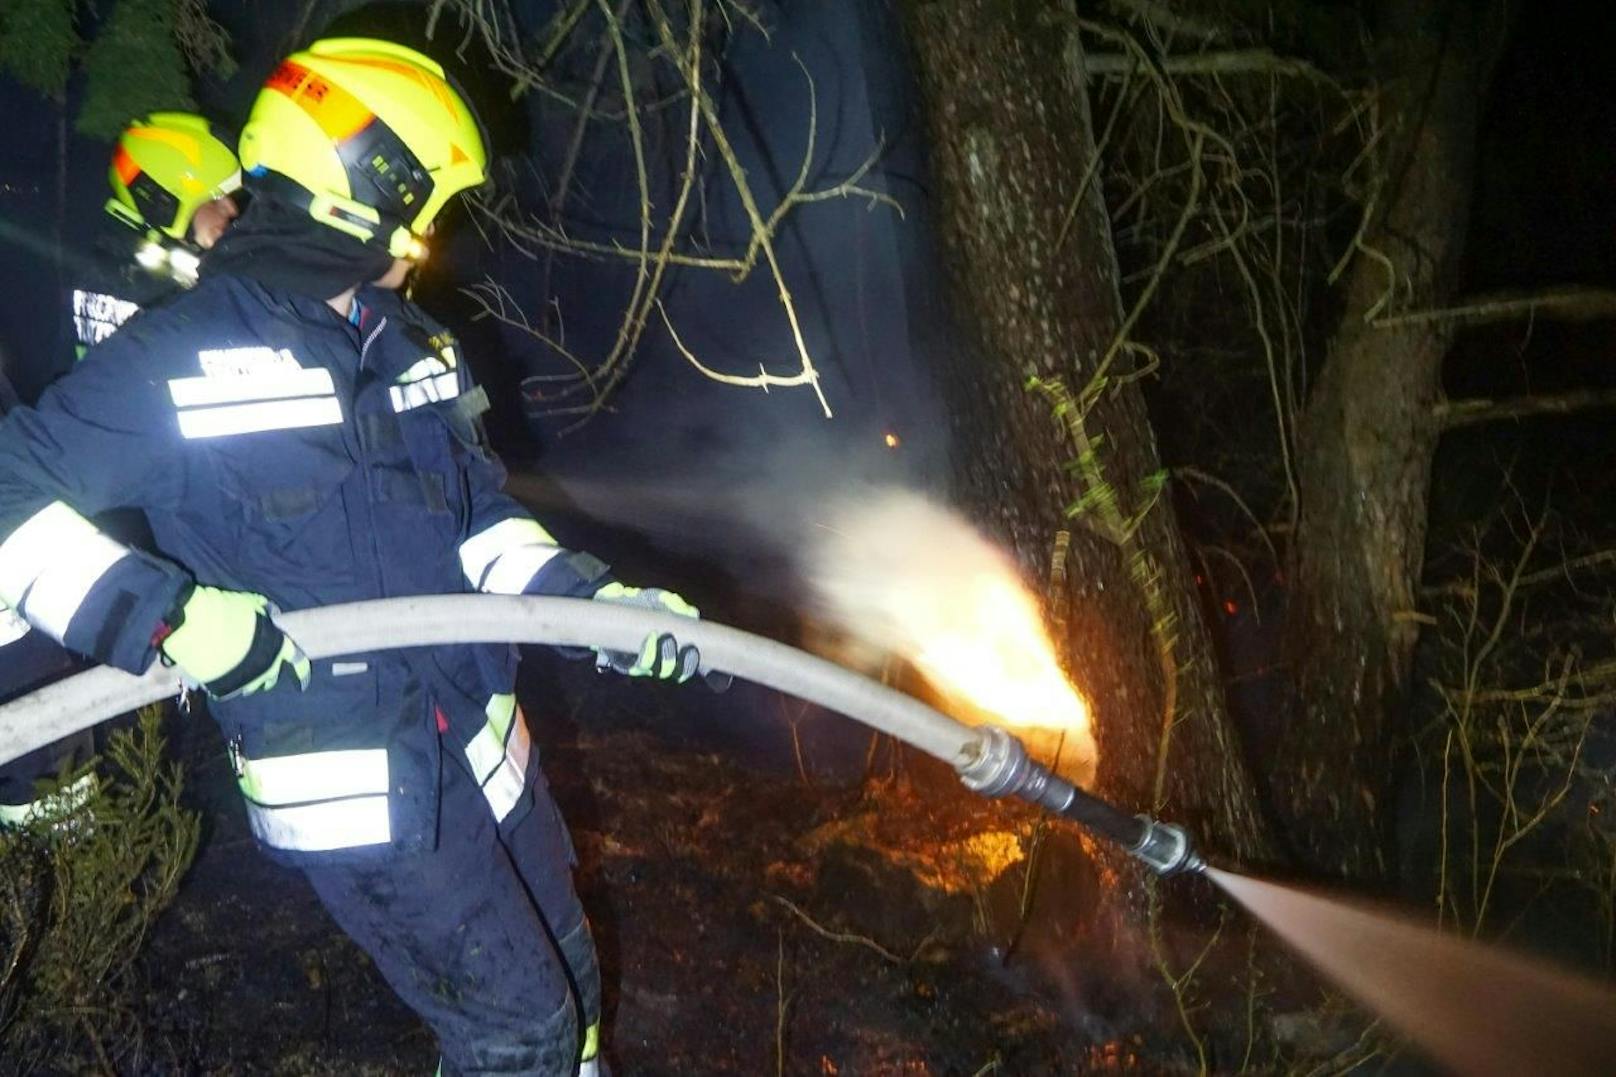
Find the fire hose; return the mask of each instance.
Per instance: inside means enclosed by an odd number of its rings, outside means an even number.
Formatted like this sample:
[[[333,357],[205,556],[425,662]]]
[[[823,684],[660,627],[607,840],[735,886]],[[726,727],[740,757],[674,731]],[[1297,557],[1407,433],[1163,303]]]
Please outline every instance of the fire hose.
[[[700,650],[705,670],[721,671],[825,707],[903,741],[953,767],[967,787],[989,797],[1016,796],[1076,822],[1123,849],[1160,875],[1204,871],[1206,866],[1182,827],[1142,815],[1132,816],[1083,791],[1031,758],[1021,741],[999,727],[965,725],[904,694],[796,648],[711,621],[694,621],[659,611],[581,599],[476,595],[444,595],[383,599],[278,614],[276,621],[315,660],[414,647],[482,643],[515,643],[637,651],[647,634],[667,632]],[[0,765],[82,729],[186,690],[176,669],[156,663],[141,676],[102,666],[67,678],[0,707]]]

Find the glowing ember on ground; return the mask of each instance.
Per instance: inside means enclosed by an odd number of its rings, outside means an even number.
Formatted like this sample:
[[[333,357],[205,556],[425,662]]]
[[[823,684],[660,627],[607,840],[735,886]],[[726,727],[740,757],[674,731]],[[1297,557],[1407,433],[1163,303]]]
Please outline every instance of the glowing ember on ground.
[[[951,840],[928,841],[912,833],[885,833],[877,811],[832,820],[803,836],[798,843],[804,855],[817,856],[832,845],[840,844],[874,853],[887,863],[910,873],[920,884],[945,894],[976,893],[991,885],[1001,874],[1025,861],[1030,834],[997,828],[970,834]]]
[[[1097,757],[1086,703],[1067,680],[1057,660],[1036,600],[1029,594],[1010,561],[962,521],[914,493],[888,490],[832,507],[807,555],[807,570],[823,614],[867,650],[906,658],[955,705],[956,716],[1022,729],[1050,730],[1063,735],[1061,772],[1085,780],[1090,777]],[[1029,747],[1053,746],[1058,737],[1033,736]]]

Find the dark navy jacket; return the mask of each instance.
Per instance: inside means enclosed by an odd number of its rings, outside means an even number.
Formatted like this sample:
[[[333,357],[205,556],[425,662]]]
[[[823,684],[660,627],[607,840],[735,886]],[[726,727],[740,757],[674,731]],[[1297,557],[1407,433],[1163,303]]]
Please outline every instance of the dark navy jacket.
[[[188,581],[265,594],[283,611],[364,599],[477,590],[586,595],[603,582],[604,565],[562,550],[501,487],[504,472],[482,442],[477,414],[486,404],[448,332],[390,291],[361,289],[356,325],[316,299],[276,294],[245,278],[212,277],[95,347],[31,409],[15,411],[0,429],[0,597],[74,650],[137,673],[154,660],[154,634]],[[306,692],[285,676],[273,691],[211,706],[230,744],[259,839],[291,858],[380,854],[434,843],[441,741],[483,784],[495,816],[509,827],[527,810],[536,757],[513,710],[514,648],[482,645],[417,649],[318,663]],[[165,560],[123,548],[96,532],[83,518],[118,506],[145,509]]]

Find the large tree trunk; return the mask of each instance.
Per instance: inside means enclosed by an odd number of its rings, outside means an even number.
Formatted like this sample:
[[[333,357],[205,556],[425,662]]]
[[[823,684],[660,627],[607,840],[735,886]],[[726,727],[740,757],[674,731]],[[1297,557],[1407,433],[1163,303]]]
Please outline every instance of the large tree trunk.
[[[1100,751],[1099,789],[1121,805],[1162,813],[1193,825],[1204,844],[1225,854],[1260,859],[1268,846],[1243,756],[1233,738],[1175,519],[1159,488],[1157,445],[1138,388],[1125,380],[1127,356],[1113,364],[1111,383],[1086,403],[1079,400],[1111,346],[1121,320],[1116,262],[1103,200],[1091,181],[1064,245],[1056,247],[1062,221],[1095,152],[1076,39],[1050,18],[1063,6],[1033,0],[909,0],[905,8],[931,143],[934,206],[955,284],[957,318],[968,339],[936,362],[954,419],[960,500],[973,517],[1013,546],[1030,581],[1052,576],[1052,602],[1074,678],[1094,707]],[[1067,508],[1086,498],[1084,511],[1073,519]],[[1069,531],[1069,549],[1056,539]]]
[[[1385,48],[1382,122],[1389,125],[1380,211],[1366,234],[1350,279],[1346,309],[1300,426],[1298,472],[1301,500],[1286,643],[1298,698],[1279,738],[1271,771],[1274,799],[1297,857],[1317,870],[1350,878],[1375,878],[1385,874],[1390,791],[1399,732],[1392,719],[1404,695],[1417,636],[1416,591],[1423,560],[1430,468],[1440,431],[1436,415],[1442,362],[1452,339],[1451,325],[1439,321],[1382,329],[1372,323],[1378,312],[1443,306],[1456,290],[1469,213],[1478,115],[1502,20],[1492,4],[1430,0],[1391,0],[1378,31]]]

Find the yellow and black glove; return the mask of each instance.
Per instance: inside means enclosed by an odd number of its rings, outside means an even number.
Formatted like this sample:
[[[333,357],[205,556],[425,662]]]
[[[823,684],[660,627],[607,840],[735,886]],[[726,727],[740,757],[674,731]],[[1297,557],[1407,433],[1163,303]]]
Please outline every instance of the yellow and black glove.
[[[290,668],[302,688],[307,688],[313,671],[309,658],[271,621],[268,598],[257,594],[196,585],[181,596],[176,608],[165,620],[167,631],[158,644],[165,660],[178,667],[188,680],[200,686],[214,699],[229,699],[269,690],[277,684],[284,668]]]
[[[632,677],[652,677],[684,683],[698,672],[701,658],[696,647],[688,645],[681,647],[673,634],[653,634],[646,637],[638,654],[620,651],[597,650],[596,669],[608,669]],[[672,613],[694,619],[699,618],[699,610],[678,594],[658,588],[637,588],[612,581],[592,595],[593,600],[635,606]]]

